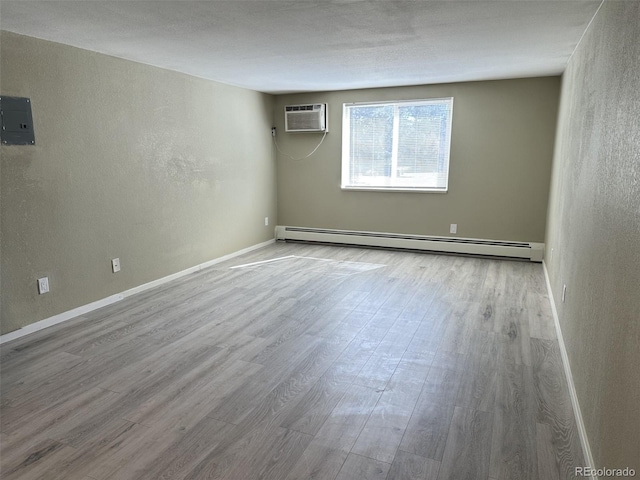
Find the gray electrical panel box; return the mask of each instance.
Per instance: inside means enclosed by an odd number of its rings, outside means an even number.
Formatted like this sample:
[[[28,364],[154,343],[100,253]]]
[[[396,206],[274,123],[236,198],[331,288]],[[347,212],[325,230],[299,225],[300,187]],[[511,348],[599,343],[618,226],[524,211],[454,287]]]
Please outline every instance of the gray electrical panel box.
[[[30,98],[0,96],[0,112],[2,127],[0,137],[3,145],[35,145],[35,139]]]

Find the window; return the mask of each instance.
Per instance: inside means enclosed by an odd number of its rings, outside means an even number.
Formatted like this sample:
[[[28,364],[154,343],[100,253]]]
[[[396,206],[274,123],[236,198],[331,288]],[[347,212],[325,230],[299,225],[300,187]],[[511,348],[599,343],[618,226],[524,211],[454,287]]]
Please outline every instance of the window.
[[[376,103],[343,104],[343,115],[342,189],[446,192],[448,187],[449,156],[453,98]]]

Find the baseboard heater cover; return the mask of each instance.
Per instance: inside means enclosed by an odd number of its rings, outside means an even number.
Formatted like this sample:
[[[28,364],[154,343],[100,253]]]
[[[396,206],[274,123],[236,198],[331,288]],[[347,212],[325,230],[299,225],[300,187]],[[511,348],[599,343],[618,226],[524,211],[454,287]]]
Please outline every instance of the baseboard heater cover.
[[[276,240],[283,240],[341,244],[348,245],[417,250],[436,252],[504,257],[524,259],[534,262],[542,262],[544,251],[544,243],[519,242],[488,240],[468,238],[442,237],[401,234],[312,228],[289,226],[276,226]]]

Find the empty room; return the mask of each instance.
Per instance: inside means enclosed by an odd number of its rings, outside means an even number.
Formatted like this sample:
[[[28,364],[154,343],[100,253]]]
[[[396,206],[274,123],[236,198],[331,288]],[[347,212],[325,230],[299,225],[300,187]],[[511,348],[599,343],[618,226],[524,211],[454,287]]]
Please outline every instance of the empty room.
[[[314,0],[144,1],[0,0],[0,313],[0,477],[4,480],[472,480],[535,480],[640,477],[640,0],[476,0],[472,1]]]

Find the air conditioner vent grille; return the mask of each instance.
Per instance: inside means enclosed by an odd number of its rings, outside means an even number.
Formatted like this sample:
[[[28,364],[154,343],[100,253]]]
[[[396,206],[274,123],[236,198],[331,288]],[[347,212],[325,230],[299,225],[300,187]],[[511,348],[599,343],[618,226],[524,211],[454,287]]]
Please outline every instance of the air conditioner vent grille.
[[[285,132],[324,132],[328,131],[327,124],[327,108],[326,104],[311,104],[307,105],[291,105],[285,106]]]

